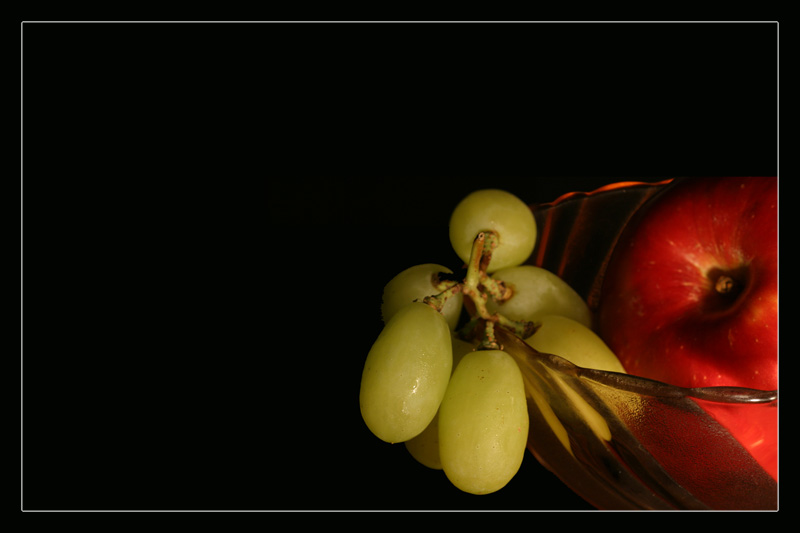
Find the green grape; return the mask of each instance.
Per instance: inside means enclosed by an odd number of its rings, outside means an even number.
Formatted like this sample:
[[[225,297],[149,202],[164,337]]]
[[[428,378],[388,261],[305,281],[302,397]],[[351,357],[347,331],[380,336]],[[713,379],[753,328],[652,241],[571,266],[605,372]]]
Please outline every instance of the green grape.
[[[421,464],[429,468],[438,470],[442,469],[439,452],[439,448],[438,423],[439,416],[438,411],[433,419],[422,433],[404,443],[409,453]]]
[[[447,387],[452,368],[451,333],[444,317],[430,306],[417,302],[408,304],[394,314],[382,331],[368,353],[362,376],[359,401],[363,419],[371,431],[382,440],[393,443],[406,441],[421,433],[434,417]]]
[[[468,493],[485,494],[499,490],[511,480],[521,465],[526,447],[529,422],[523,379],[518,366],[511,356],[501,350],[481,350],[465,355],[454,371],[439,411],[439,431],[441,464],[448,479],[458,488]]]
[[[433,469],[442,469],[439,451],[439,436],[438,411],[436,416],[421,434],[405,442],[405,444],[409,452],[417,461],[426,466]],[[453,363],[453,369],[455,369],[461,359],[467,354],[475,350],[475,346],[454,336],[452,339]]]
[[[499,242],[486,271],[491,272],[499,269],[522,264],[532,253],[537,238],[537,227],[531,209],[517,197],[508,192],[495,189],[485,189],[471,193],[458,204],[451,215],[449,233],[452,246],[457,255],[465,262],[469,261],[473,243],[477,235],[483,231],[491,231],[497,234]]]
[[[421,264],[409,268],[401,272],[388,282],[384,289],[381,311],[384,322],[388,322],[397,311],[408,303],[417,300],[421,302],[424,297],[437,294],[442,291],[436,289],[433,284],[433,275],[442,272],[450,274],[451,270],[443,266],[435,264]],[[463,300],[463,295],[459,292],[449,297],[441,310],[451,330],[455,330],[460,317]]]
[[[616,356],[597,334],[587,327],[569,318],[555,315],[549,315],[541,318],[536,324],[541,326],[533,335],[524,340],[539,352],[560,356],[581,367],[617,372],[626,372]]]
[[[493,273],[492,278],[503,281],[514,290],[511,299],[499,303],[491,299],[487,302],[487,309],[492,313],[499,313],[512,320],[537,322],[544,315],[560,315],[573,319],[587,327],[591,327],[592,316],[587,304],[569,285],[555,274],[543,268],[530,265],[522,265],[499,270]]]

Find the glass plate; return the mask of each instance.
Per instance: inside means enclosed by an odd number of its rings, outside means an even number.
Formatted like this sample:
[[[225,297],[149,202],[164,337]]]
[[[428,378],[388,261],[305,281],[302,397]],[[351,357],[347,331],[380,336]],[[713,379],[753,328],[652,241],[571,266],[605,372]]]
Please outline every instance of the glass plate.
[[[520,365],[525,380],[531,422],[528,447],[538,460],[585,500],[601,509],[777,509],[777,483],[716,420],[703,409],[703,405],[725,403],[739,416],[754,416],[756,410],[777,409],[777,391],[730,388],[685,389],[643,378],[577,367],[558,356],[540,353],[512,334],[498,327],[498,339]],[[541,266],[561,276],[586,299],[592,309],[596,309],[602,277],[612,249],[627,222],[640,206],[669,185],[669,181],[654,184],[629,182],[613,184],[589,193],[570,193],[549,204],[531,206],[540,229],[539,243],[528,263]]]

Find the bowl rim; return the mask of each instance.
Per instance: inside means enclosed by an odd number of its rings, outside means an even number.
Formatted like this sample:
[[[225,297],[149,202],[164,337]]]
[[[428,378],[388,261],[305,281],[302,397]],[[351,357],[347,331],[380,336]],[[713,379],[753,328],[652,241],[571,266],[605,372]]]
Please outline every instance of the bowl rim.
[[[562,194],[554,200],[545,202],[531,204],[531,209],[550,207],[575,199],[588,197],[603,193],[617,191],[623,189],[642,187],[663,187],[673,182],[679,178],[666,178],[658,181],[649,182],[633,180],[629,180],[614,182],[610,183],[588,191],[573,191]]]
[[[511,341],[517,344],[516,349],[524,352],[529,356],[537,358],[546,366],[561,373],[578,378],[583,378],[617,390],[664,399],[690,398],[718,403],[733,404],[761,404],[777,402],[778,390],[766,390],[742,387],[722,386],[688,388],[632,374],[622,373],[579,366],[560,356],[537,351],[513,332],[500,328],[502,333],[498,332],[498,338],[501,338],[505,349]]]

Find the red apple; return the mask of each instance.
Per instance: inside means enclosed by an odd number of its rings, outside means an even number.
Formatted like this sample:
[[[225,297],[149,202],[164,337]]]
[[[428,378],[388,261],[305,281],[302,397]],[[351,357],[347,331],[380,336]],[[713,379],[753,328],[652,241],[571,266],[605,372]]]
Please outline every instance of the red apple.
[[[612,255],[604,279],[597,317],[599,333],[620,359],[628,373],[684,387],[736,386],[766,390],[778,390],[778,289],[777,178],[704,178],[676,180],[662,193],[645,205],[625,230]],[[752,418],[733,415],[729,407],[719,404],[705,409],[733,434],[770,475],[777,479],[777,408],[762,409]]]

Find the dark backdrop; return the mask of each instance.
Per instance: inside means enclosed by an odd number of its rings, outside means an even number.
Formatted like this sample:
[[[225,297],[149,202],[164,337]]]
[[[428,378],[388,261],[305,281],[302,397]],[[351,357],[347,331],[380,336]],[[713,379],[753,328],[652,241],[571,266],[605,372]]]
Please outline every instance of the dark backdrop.
[[[381,443],[363,426],[358,409],[358,387],[364,358],[381,327],[379,308],[382,285],[402,269],[425,261],[460,267],[447,239],[447,219],[458,200],[476,187],[504,187],[532,204],[623,179],[656,180],[674,176],[777,174],[777,24],[291,23],[249,24],[27,24],[22,25],[22,336],[21,340],[22,508],[29,509],[589,509],[529,454],[518,476],[502,491],[482,498],[461,494],[438,473],[414,463],[403,447]]]

